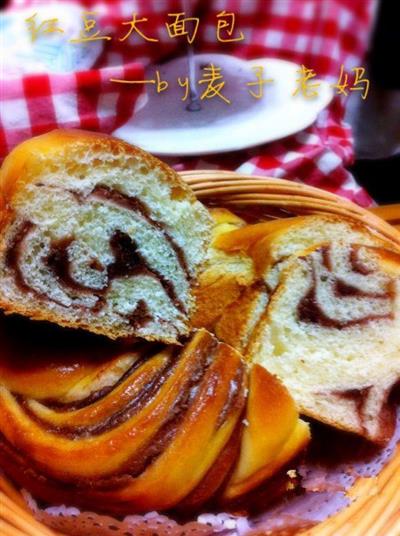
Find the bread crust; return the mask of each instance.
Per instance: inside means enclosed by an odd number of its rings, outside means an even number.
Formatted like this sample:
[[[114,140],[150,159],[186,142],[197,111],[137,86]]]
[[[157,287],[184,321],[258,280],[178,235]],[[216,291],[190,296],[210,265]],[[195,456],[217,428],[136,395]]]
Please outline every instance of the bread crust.
[[[196,197],[188,185],[182,181],[177,173],[169,166],[157,158],[143,150],[124,141],[102,133],[73,129],[57,129],[45,134],[31,138],[23,142],[13,149],[5,159],[0,170],[0,224],[1,228],[5,227],[3,220],[9,220],[9,213],[12,212],[13,199],[21,190],[25,184],[35,181],[40,170],[40,161],[53,156],[59,151],[67,152],[76,149],[88,149],[98,152],[110,152],[114,154],[122,153],[134,157],[139,158],[152,170],[157,168],[161,169],[167,178],[167,182],[180,189],[194,202]]]
[[[346,223],[353,231],[369,235],[371,239],[375,244],[390,249],[394,249],[393,243],[386,241],[380,236],[375,233],[372,229],[361,224],[357,221],[342,217],[324,214],[320,215],[301,216],[277,220],[251,225],[245,227],[220,236],[215,240],[215,247],[228,253],[239,252],[244,252],[248,254],[253,258],[255,266],[257,272],[262,275],[268,266],[276,260],[273,254],[273,248],[274,244],[280,237],[285,235],[288,231],[300,228],[304,225],[314,221],[322,225],[325,223]]]
[[[240,253],[225,253],[217,249],[214,245],[221,237],[235,229],[246,227],[246,222],[227,209],[218,207],[210,209],[210,213],[214,221],[214,225],[211,242],[208,251],[208,258],[198,278],[198,285],[194,288],[195,310],[192,320],[193,327],[198,328],[214,329],[217,321],[223,314],[227,307],[239,298],[244,289],[253,282],[254,278],[253,264],[250,258]],[[236,269],[232,268],[236,264]]]

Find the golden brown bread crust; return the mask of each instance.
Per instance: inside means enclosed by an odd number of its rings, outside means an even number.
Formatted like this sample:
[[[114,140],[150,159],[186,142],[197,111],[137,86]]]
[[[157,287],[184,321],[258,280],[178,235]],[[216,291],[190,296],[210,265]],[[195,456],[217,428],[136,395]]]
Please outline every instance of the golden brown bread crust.
[[[105,134],[75,129],[58,129],[45,134],[28,139],[13,149],[3,162],[0,172],[0,226],[6,226],[3,220],[9,221],[13,203],[13,199],[27,182],[34,182],[40,172],[40,158],[50,158],[59,151],[67,153],[75,148],[84,149],[86,148],[93,152],[109,152],[113,154],[124,154],[139,158],[148,165],[150,169],[160,168],[167,178],[168,182],[176,186],[176,195],[184,194],[195,200],[194,192],[179,177],[177,173],[165,163],[143,150],[124,141]]]
[[[89,362],[83,360],[78,379],[74,370],[65,371],[62,366],[43,366],[42,375],[30,376],[32,383],[29,394],[41,393],[40,383],[52,376],[59,386],[60,399],[54,390],[52,400],[36,400],[22,394],[12,394],[9,389],[9,381],[4,374],[8,364],[2,360],[3,380],[0,386],[0,462],[3,470],[37,497],[52,503],[62,503],[122,514],[176,508],[190,509],[197,508],[212,498],[228,501],[244,495],[278,470],[306,445],[309,439],[308,427],[300,421],[294,403],[283,386],[259,366],[248,374],[239,354],[204,330],[199,330],[184,348],[147,345],[140,350],[143,358],[105,389],[93,392],[87,397],[65,402],[64,381],[70,392],[75,377],[78,386],[85,385],[84,374],[93,375]],[[301,432],[294,447],[292,436],[300,425]],[[13,389],[18,393],[18,380],[13,376]],[[21,393],[25,393],[24,379],[20,374]],[[247,387],[251,392],[247,403]]]
[[[121,375],[135,362],[140,345],[125,344],[114,342],[104,337],[100,337],[82,330],[70,330],[45,322],[33,322],[19,315],[6,315],[0,312],[0,383],[15,394],[38,400],[56,399],[62,402],[74,400],[78,394],[82,396],[102,387]]]
[[[246,425],[243,430],[239,460],[236,464],[232,475],[223,495],[224,500],[234,500],[256,488],[264,481],[272,476],[282,467],[299,454],[309,441],[310,437],[309,426],[303,421],[298,419],[298,413],[294,402],[283,385],[275,376],[266,373],[265,368],[255,364],[251,369],[249,375],[249,390],[246,411]]]
[[[287,232],[298,229],[312,220],[319,221],[321,226],[327,223],[345,223],[352,231],[361,233],[370,237],[372,245],[384,247],[392,250],[394,247],[393,243],[386,241],[369,228],[357,221],[342,217],[324,214],[320,215],[300,216],[269,221],[246,226],[220,236],[215,240],[215,247],[228,253],[239,252],[244,252],[248,254],[253,258],[256,270],[259,275],[263,274],[265,270],[269,265],[277,260],[273,256],[271,251],[276,241]]]
[[[194,291],[195,303],[195,311],[191,323],[194,328],[200,328],[213,329],[217,320],[228,306],[237,300],[245,288],[252,283],[254,277],[252,261],[247,255],[240,253],[225,253],[215,247],[220,237],[237,229],[245,228],[246,222],[225,208],[211,208],[210,213],[214,221],[214,225],[212,233],[212,239],[208,251],[208,257],[198,279],[198,284]]]
[[[257,325],[261,318],[267,306],[269,298],[269,293],[265,284],[261,280],[241,291],[240,295],[225,308],[224,313],[218,320],[215,325],[215,333],[219,339],[231,345],[246,356],[246,351],[251,338],[251,334],[256,330]]]

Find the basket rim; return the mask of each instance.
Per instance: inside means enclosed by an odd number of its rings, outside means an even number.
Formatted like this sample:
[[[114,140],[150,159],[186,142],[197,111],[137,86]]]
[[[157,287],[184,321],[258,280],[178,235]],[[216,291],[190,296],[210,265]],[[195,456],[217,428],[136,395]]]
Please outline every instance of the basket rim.
[[[400,250],[400,231],[373,212],[331,192],[290,180],[259,175],[243,174],[235,171],[215,170],[186,170],[178,173],[182,179],[191,187],[198,198],[206,204],[213,203],[231,207],[256,206],[282,207],[296,214],[324,213],[337,215],[361,222],[390,242]],[[396,209],[396,205],[392,205],[392,211]],[[399,206],[399,220],[400,218],[400,204]]]

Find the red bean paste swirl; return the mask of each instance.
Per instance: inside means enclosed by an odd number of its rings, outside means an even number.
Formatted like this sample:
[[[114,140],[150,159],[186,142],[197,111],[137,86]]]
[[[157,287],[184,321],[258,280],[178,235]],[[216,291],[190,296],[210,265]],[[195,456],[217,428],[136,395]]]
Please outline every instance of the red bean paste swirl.
[[[340,329],[348,328],[353,326],[365,324],[375,320],[388,319],[393,318],[393,312],[372,314],[359,318],[342,321],[328,316],[324,310],[322,305],[318,300],[318,286],[326,283],[327,279],[324,275],[319,278],[312,258],[303,257],[300,260],[306,264],[311,276],[312,282],[307,292],[300,302],[297,309],[298,319],[303,322],[315,324],[325,327]],[[329,273],[329,279],[334,282],[332,286],[335,299],[344,299],[348,297],[368,298],[394,301],[394,291],[393,282],[389,281],[384,292],[371,292],[365,291],[346,282],[334,275],[330,250],[330,246],[324,246],[314,253],[321,253],[321,264]],[[366,277],[373,273],[373,268],[365,266],[359,256],[359,248],[356,246],[352,246],[349,257],[349,265],[353,271]]]
[[[74,243],[75,237],[67,237],[51,243],[50,252],[44,261],[55,277],[65,290],[77,294],[92,295],[98,298],[95,306],[91,309],[95,312],[101,309],[105,304],[105,297],[113,280],[119,278],[138,276],[148,276],[158,281],[161,285],[172,304],[182,313],[187,313],[187,307],[178,296],[173,283],[157,270],[149,265],[145,257],[141,254],[135,241],[126,233],[117,229],[111,235],[109,244],[114,257],[113,262],[107,266],[103,266],[97,258],[90,259],[89,268],[106,273],[106,281],[102,288],[97,288],[86,285],[76,280],[73,275],[69,253],[69,248]],[[131,197],[105,186],[98,186],[85,198],[74,191],[74,196],[78,202],[83,202],[87,199],[101,199],[137,213],[155,229],[161,232],[175,254],[178,263],[188,281],[192,279],[183,249],[176,242],[171,236],[163,223],[155,220],[151,217],[149,209],[144,202],[135,197]],[[41,299],[51,299],[49,296],[32,288],[25,280],[21,271],[19,264],[23,240],[36,228],[33,223],[26,221],[21,225],[9,247],[6,256],[6,266],[13,271],[16,285],[23,291],[32,291]],[[137,329],[153,319],[144,300],[139,300],[134,311],[129,316],[129,323]]]

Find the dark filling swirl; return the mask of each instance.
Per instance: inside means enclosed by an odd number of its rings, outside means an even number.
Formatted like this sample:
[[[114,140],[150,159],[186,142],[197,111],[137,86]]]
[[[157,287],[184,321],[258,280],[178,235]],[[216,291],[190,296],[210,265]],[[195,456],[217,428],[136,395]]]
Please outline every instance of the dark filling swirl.
[[[109,243],[114,259],[108,266],[103,266],[96,257],[90,260],[89,267],[105,274],[107,279],[101,288],[95,288],[77,281],[73,274],[69,251],[76,238],[67,236],[61,240],[51,242],[50,251],[44,261],[56,279],[72,297],[80,294],[91,295],[97,298],[96,303],[92,308],[93,312],[97,312],[105,305],[107,293],[114,279],[138,276],[145,276],[153,278],[160,283],[171,302],[181,313],[187,313],[187,306],[179,297],[174,284],[158,270],[151,266],[139,249],[137,243],[126,233],[116,228],[110,237]],[[163,223],[154,219],[151,215],[150,210],[144,202],[135,197],[131,197],[105,186],[98,186],[85,198],[74,191],[74,196],[80,203],[90,199],[101,199],[136,213],[156,230],[161,233],[174,252],[177,261],[188,282],[192,279],[183,249],[176,242]],[[21,271],[20,260],[24,239],[36,228],[33,223],[25,220],[20,227],[8,248],[6,256],[6,266],[13,271],[16,284],[21,290],[34,292],[40,299],[51,299],[46,294],[31,287],[26,281]],[[144,300],[139,300],[134,310],[129,316],[129,322],[135,328],[139,328],[153,319]]]
[[[297,309],[297,314],[300,321],[316,324],[326,327],[338,329],[342,329],[358,325],[362,325],[375,320],[390,319],[394,317],[392,312],[371,313],[362,317],[346,320],[341,320],[333,318],[326,313],[318,297],[318,290],[321,285],[331,285],[333,293],[333,300],[345,299],[349,297],[382,300],[383,303],[388,302],[393,303],[394,299],[394,286],[392,281],[387,282],[385,290],[381,292],[373,292],[367,291],[348,283],[342,279],[334,275],[333,271],[334,269],[330,252],[330,246],[325,246],[310,256],[300,259],[306,266],[311,276],[311,284],[307,292],[301,300]],[[359,247],[353,246],[350,251],[349,260],[349,265],[352,271],[366,277],[374,273],[374,270],[363,263],[359,256]],[[319,275],[314,262],[316,253],[321,253],[321,258],[320,263],[329,275]]]

